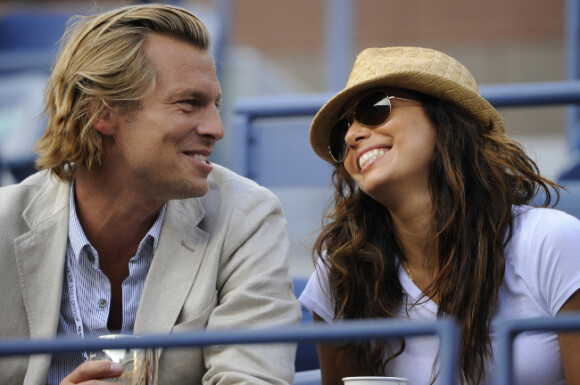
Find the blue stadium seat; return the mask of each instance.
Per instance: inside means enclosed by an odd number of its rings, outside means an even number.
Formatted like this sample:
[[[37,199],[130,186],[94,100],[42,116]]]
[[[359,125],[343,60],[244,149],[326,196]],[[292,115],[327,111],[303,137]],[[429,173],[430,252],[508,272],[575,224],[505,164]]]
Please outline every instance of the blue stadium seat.
[[[316,343],[309,341],[302,342],[301,340],[298,344],[295,362],[295,368],[296,372],[309,371],[319,369],[319,363],[316,348]],[[304,289],[308,280],[308,277],[296,277],[292,280],[294,281],[294,291],[297,298]],[[313,321],[312,314],[306,308],[302,307],[302,319],[301,324],[311,324]]]
[[[321,385],[321,374],[320,369],[315,369],[313,370],[304,371],[300,372],[297,372],[294,379],[293,385]]]
[[[36,142],[45,131],[46,123],[46,118],[42,116],[44,106],[43,97],[44,88],[48,77],[48,73],[28,71],[15,74],[0,74],[0,162],[2,166],[0,172],[8,172],[17,183],[35,171],[34,163],[37,157],[33,149]]]
[[[7,12],[0,17],[0,72],[10,72],[34,69],[48,72],[58,49],[58,42],[64,31],[71,14],[63,12],[46,12],[29,10]]]

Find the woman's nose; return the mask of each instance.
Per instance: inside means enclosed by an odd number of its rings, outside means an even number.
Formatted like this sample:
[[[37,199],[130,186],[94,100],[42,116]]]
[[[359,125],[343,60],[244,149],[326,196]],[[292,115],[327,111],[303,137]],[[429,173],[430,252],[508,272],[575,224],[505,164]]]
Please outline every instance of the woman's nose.
[[[355,119],[350,126],[345,136],[345,141],[347,145],[352,147],[356,145],[360,141],[365,139],[369,137],[370,133],[370,128],[360,125]]]

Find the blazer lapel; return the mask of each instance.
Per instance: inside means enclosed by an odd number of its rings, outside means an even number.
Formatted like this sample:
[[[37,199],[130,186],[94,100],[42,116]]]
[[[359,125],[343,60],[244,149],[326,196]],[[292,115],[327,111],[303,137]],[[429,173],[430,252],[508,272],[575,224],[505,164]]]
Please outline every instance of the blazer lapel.
[[[70,185],[51,179],[41,189],[38,195],[24,211],[23,216],[29,226],[30,231],[15,239],[15,253],[20,285],[23,295],[30,331],[30,338],[35,339],[52,338],[56,336],[62,289],[65,256],[66,252],[68,221],[68,202]],[[50,355],[31,356],[30,366],[25,383],[39,383],[44,382],[50,361]]]
[[[137,315],[134,329],[134,333],[154,333],[165,334],[170,333],[178,317],[198,272],[210,235],[199,228],[198,224],[206,214],[198,199],[189,200],[169,201],[159,242],[148,275],[142,295]]]

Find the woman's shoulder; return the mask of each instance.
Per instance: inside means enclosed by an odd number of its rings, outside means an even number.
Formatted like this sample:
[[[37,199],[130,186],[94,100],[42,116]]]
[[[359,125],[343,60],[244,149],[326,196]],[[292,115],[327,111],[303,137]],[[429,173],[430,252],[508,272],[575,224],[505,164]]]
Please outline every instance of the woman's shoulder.
[[[511,236],[509,243],[509,249],[523,255],[527,255],[526,260],[528,261],[533,255],[540,257],[557,249],[568,249],[578,247],[580,250],[580,220],[575,217],[557,209],[526,206],[516,206],[514,209],[514,223]]]
[[[539,208],[527,206],[519,206],[514,208],[514,226],[512,236],[506,250],[506,281],[509,286],[513,286],[511,291],[521,293],[527,291],[548,314],[556,314],[563,303],[580,285],[580,276],[577,267],[580,262],[580,220],[562,211],[549,208]]]
[[[541,207],[523,206],[514,206],[513,210],[514,214],[514,231],[524,229],[528,232],[530,231],[549,232],[556,229],[562,229],[567,228],[580,230],[580,219],[577,218],[565,212],[555,208]]]

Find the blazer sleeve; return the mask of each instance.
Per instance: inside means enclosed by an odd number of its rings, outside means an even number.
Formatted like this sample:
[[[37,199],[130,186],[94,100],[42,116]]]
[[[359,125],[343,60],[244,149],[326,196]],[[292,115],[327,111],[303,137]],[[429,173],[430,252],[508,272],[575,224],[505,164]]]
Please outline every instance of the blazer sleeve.
[[[218,302],[208,320],[208,329],[268,327],[299,324],[301,316],[300,306],[294,294],[289,268],[289,243],[285,220],[279,200],[268,190],[253,183],[248,187],[234,189],[226,224],[227,228],[221,254],[217,282]],[[207,370],[203,379],[203,384],[236,384],[241,383],[264,384],[291,384],[293,379],[296,344],[280,344],[214,346],[206,348],[203,353]]]

